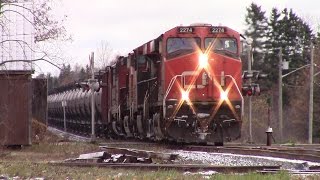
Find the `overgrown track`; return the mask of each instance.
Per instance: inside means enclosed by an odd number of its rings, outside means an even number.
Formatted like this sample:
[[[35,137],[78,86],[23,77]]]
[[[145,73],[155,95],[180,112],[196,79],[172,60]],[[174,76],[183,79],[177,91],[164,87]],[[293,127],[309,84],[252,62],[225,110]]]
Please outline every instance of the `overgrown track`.
[[[101,152],[80,155],[78,159],[69,159],[65,162],[53,163],[53,165],[65,166],[88,167],[100,167],[113,168],[128,169],[151,170],[171,170],[195,172],[202,171],[213,171],[221,173],[239,173],[256,172],[264,174],[267,173],[276,173],[280,171],[285,171],[290,174],[310,175],[311,174],[320,174],[319,166],[304,167],[294,170],[285,170],[281,168],[281,166],[276,165],[246,166],[219,166],[207,164],[174,164],[174,160],[177,158],[177,154],[170,154],[162,152],[147,151],[135,149],[118,148],[114,147],[100,146],[100,149],[105,150]],[[183,146],[193,150],[201,148],[201,150],[208,149],[212,152],[213,148],[217,152],[222,151],[235,150],[239,155],[245,149],[257,150],[266,149],[278,150],[283,151],[288,150],[289,153],[295,150],[294,148],[289,149],[285,148],[275,148],[239,147],[215,147],[193,146]],[[154,159],[161,159],[161,163],[153,163]],[[117,156],[116,160],[112,158],[112,154]],[[136,143],[128,143],[132,145]],[[298,150],[302,151],[303,149]]]
[[[262,171],[275,170],[275,169],[279,170],[281,166],[217,166],[202,164],[155,164],[133,163],[97,163],[85,162],[87,163],[79,162],[65,162],[63,163],[54,163],[54,165],[72,166],[87,167],[100,167],[119,168],[123,168],[128,169],[126,168],[135,169],[156,170],[172,170],[172,169],[180,171],[200,171],[202,170],[207,171],[209,170],[224,173],[242,173],[256,171]]]
[[[189,145],[181,145],[172,143],[168,144],[167,142],[163,143],[164,142],[145,142],[134,140],[135,141],[130,140],[126,141],[127,140],[118,140],[120,141],[105,142],[100,144],[101,146],[116,147],[124,147],[131,146],[140,148],[147,147],[145,146],[151,147],[155,146],[160,147],[163,149],[184,150],[189,151],[213,152],[220,153],[227,153],[247,155],[261,156],[281,158],[300,160],[315,162],[320,162],[320,145],[295,145],[294,147],[281,145],[265,146],[247,145],[231,144],[227,144],[223,147],[211,146]]]
[[[284,171],[290,174],[305,175],[307,175],[320,174],[320,171],[318,170],[281,170]],[[267,170],[257,171],[258,173],[267,174],[277,173],[280,171],[276,169],[265,169]]]
[[[315,162],[320,162],[320,145],[297,145],[296,147],[282,146],[278,145],[270,146],[264,146],[242,145],[231,145],[231,144],[224,146],[215,146],[187,145],[169,144],[165,144],[161,145],[157,144],[161,147],[176,150],[197,151],[208,152],[223,153],[227,153],[247,155],[262,156],[280,158],[300,160]],[[141,145],[141,147],[148,145],[149,146],[155,145],[155,143],[142,142],[136,141],[138,142],[128,142],[106,143],[102,143],[101,145],[112,147],[117,147],[117,145],[133,145],[137,146]]]

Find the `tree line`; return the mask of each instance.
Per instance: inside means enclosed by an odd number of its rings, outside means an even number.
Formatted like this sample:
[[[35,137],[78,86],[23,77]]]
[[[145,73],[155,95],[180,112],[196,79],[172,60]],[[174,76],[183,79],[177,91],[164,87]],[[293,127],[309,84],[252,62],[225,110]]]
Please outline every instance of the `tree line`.
[[[282,48],[283,58],[284,61],[290,61],[290,68],[297,68],[307,64],[310,62],[310,43],[315,43],[319,37],[312,30],[309,24],[290,9],[285,8],[281,10],[273,8],[269,17],[266,16],[266,12],[262,10],[261,6],[253,3],[247,8],[247,12],[245,17],[246,29],[244,33],[246,37],[251,37],[253,40],[253,56],[255,60],[253,66],[259,69],[266,70],[269,74],[269,80],[274,83],[277,79],[278,68],[278,58],[279,48]]]
[[[315,73],[320,72],[320,33],[315,31],[308,20],[301,17],[291,9],[285,8],[283,9],[273,8],[269,15],[260,6],[252,2],[246,9],[245,21],[246,27],[244,33],[245,37],[249,37],[253,39],[252,48],[253,46],[253,69],[257,70],[261,70],[269,75],[267,79],[261,83],[268,89],[267,96],[273,100],[273,110],[271,115],[274,121],[274,128],[278,126],[277,122],[278,112],[277,100],[279,96],[278,91],[279,53],[280,47],[282,50],[283,61],[289,61],[289,70],[283,70],[283,75],[300,67],[310,64],[311,56],[311,44],[314,44],[314,63],[318,65],[315,68]],[[300,140],[306,139],[308,128],[308,113],[309,91],[309,69],[307,65],[306,67],[288,76],[283,79],[283,88],[284,116],[286,123],[284,129],[295,131],[287,134],[299,136]],[[320,81],[319,76],[315,76],[314,83],[314,137],[320,137]],[[243,54],[243,69],[247,69],[247,57]]]
[[[91,72],[89,64],[84,67],[79,66],[81,65],[76,64],[72,69],[70,64],[63,64],[61,67],[60,72],[58,76],[55,76],[50,73],[45,74],[43,73],[39,74],[36,78],[46,78],[48,81],[48,90],[49,92],[55,88],[73,83],[77,82],[82,81],[88,80],[91,76]]]

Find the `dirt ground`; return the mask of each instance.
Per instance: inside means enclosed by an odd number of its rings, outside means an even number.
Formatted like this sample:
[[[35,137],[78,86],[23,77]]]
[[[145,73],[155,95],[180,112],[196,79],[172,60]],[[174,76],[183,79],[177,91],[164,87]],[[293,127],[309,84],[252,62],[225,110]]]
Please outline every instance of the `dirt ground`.
[[[118,169],[106,168],[88,167],[88,168],[56,166],[49,163],[53,161],[61,161],[70,158],[75,158],[79,156],[79,154],[100,151],[97,143],[96,144],[85,142],[72,142],[48,131],[46,126],[34,120],[32,125],[33,129],[32,137],[33,141],[32,145],[14,149],[5,147],[0,147],[0,179],[83,179],[164,179],[228,179],[260,179],[271,178],[268,176],[264,176],[254,173],[241,176],[237,175],[220,175],[222,174],[208,176],[204,176],[200,174],[186,174],[182,172],[161,170],[157,171],[146,171],[138,170]],[[272,177],[279,179],[288,179],[288,174],[280,174]],[[152,147],[144,147],[148,149]]]

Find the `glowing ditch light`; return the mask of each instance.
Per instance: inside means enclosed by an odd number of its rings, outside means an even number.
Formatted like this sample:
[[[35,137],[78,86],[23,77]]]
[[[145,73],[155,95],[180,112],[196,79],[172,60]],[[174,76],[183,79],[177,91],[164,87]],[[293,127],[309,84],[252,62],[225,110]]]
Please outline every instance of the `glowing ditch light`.
[[[183,91],[181,92],[182,96],[182,100],[187,101],[189,100],[189,93],[187,91]]]
[[[224,101],[228,99],[228,93],[224,91],[221,91],[220,94],[220,99]]]
[[[202,52],[199,57],[199,67],[202,68],[206,68],[208,65],[208,56],[206,54],[202,54]]]

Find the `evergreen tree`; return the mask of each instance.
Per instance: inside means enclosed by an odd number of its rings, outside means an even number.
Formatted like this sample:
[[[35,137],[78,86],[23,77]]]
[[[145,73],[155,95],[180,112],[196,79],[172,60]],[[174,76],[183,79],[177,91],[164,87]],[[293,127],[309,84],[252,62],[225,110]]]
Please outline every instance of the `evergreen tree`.
[[[83,81],[83,80],[88,79],[89,76],[88,75],[83,67],[80,69],[79,75],[79,79]]]
[[[282,56],[284,61],[289,61],[291,69],[287,71],[283,70],[283,74],[290,72],[294,69],[310,64],[311,55],[310,50],[310,44],[315,38],[315,36],[307,22],[306,22],[290,9],[289,11],[287,8],[280,10],[273,8],[270,16],[268,19],[268,27],[266,33],[260,39],[265,40],[261,51],[264,58],[264,66],[256,67],[254,69],[263,71],[269,74],[268,84],[271,85],[278,86],[279,56],[278,58],[279,49],[282,48]],[[304,105],[308,100],[308,92],[309,68],[304,68],[283,79],[283,97],[284,113],[290,113],[290,122],[284,123],[284,127],[290,129],[296,129],[291,135],[298,135],[294,138],[299,138],[304,139],[307,134],[307,128],[300,125],[306,124],[307,114],[307,106]],[[252,4],[247,9],[248,13],[245,20],[248,27],[246,35],[254,39],[254,29],[259,27],[257,21],[253,21],[259,18],[260,7]],[[320,112],[317,107],[319,107],[319,92],[320,83],[318,82],[319,86],[315,85],[314,98],[314,119],[317,118]],[[315,51],[314,58],[316,64],[320,64],[319,45],[317,45]],[[315,131],[319,132],[320,124],[315,123],[314,126]],[[320,81],[320,74],[318,78],[315,78],[315,82]],[[314,135],[320,136],[319,134],[314,133]],[[252,45],[256,48],[257,44]],[[318,43],[320,41],[318,35]],[[288,135],[291,132],[287,131]]]
[[[54,88],[59,87],[58,78],[54,76],[52,76],[49,72],[46,76],[47,80],[48,78],[48,83],[47,87],[48,85],[48,90],[49,92],[54,89]]]
[[[309,63],[310,63],[310,43],[314,36],[309,26],[299,17],[290,10],[284,9],[282,13],[284,17],[280,22],[282,25],[282,30],[283,34],[282,39],[283,56],[285,60],[290,62],[290,68],[298,68]],[[294,85],[304,84],[305,79],[302,75],[301,77],[302,73],[298,73],[294,76],[291,76],[285,79]]]
[[[70,64],[66,65],[64,63],[60,72],[58,80],[59,80],[59,84],[61,85],[65,85],[69,83],[70,81],[71,83],[70,79],[72,74],[71,72],[71,68]]]
[[[279,20],[281,15],[276,8],[272,8],[271,15],[268,22],[268,27],[266,39],[267,39],[265,46],[266,48],[265,60],[264,58],[265,65],[263,66],[263,70],[269,74],[268,79],[272,82],[276,82],[277,78],[278,66],[278,58],[279,48],[283,46],[281,44],[282,42],[280,38],[282,34],[281,27],[281,23],[280,25]]]
[[[261,7],[254,3],[252,3],[247,9],[247,13],[245,17],[245,21],[248,28],[245,31],[245,36],[253,39],[252,47],[253,49],[254,64],[257,68],[262,65],[263,61],[264,54],[265,48],[265,41],[267,26],[267,19],[265,16],[265,11],[261,11]]]
[[[86,67],[85,72],[88,77],[87,77],[88,79],[91,74],[91,69],[89,65],[87,63]]]
[[[286,8],[280,12],[275,8],[273,8],[270,17],[268,21],[268,29],[266,38],[267,40],[265,45],[266,49],[266,53],[264,59],[265,64],[262,68],[267,72],[269,72],[269,78],[270,82],[275,82],[277,81],[279,61],[278,53],[280,48],[282,48],[282,53],[283,61],[290,61],[290,68],[298,68],[309,63],[310,57],[310,41],[314,36],[309,26],[299,17],[291,10],[290,11]],[[298,80],[289,79],[291,80],[296,81]]]

